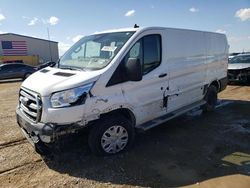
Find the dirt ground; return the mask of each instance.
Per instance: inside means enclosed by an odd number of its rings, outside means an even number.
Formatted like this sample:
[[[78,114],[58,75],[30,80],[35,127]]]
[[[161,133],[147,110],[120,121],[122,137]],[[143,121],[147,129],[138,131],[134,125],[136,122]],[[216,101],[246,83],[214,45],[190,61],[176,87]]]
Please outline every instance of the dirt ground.
[[[110,157],[96,157],[92,154],[87,146],[86,133],[76,134],[66,140],[64,149],[52,159],[48,160],[43,160],[40,155],[36,154],[32,147],[21,134],[15,119],[15,109],[17,101],[18,91],[21,82],[9,82],[7,83],[0,83],[0,187],[121,187],[180,187],[184,186],[191,187],[250,187],[250,86],[243,86],[239,85],[229,86],[219,95],[220,101],[215,111],[207,114],[201,114],[199,110],[191,112],[148,131],[137,135],[134,145],[128,152],[118,155]]]

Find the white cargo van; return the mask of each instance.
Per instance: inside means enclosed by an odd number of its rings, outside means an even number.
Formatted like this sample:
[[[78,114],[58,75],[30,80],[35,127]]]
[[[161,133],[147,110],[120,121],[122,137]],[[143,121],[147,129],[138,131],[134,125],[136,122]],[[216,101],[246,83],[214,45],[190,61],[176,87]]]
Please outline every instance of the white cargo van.
[[[48,67],[33,74],[24,81],[20,89],[18,106],[16,110],[18,123],[23,133],[34,146],[40,150],[56,141],[64,135],[76,132],[81,129],[89,127],[89,145],[92,151],[97,154],[115,154],[128,148],[133,141],[136,129],[147,130],[197,107],[202,107],[204,111],[210,111],[215,107],[217,99],[217,93],[225,89],[227,82],[228,48],[227,38],[224,34],[191,30],[156,27],[148,27],[146,28],[135,28],[107,31],[84,37],[70,48],[61,58],[54,67]]]

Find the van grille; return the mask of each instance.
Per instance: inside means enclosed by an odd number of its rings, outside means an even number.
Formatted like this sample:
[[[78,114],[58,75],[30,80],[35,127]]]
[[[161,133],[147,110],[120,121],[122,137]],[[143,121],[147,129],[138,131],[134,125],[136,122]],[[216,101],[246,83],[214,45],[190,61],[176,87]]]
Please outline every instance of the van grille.
[[[34,122],[36,122],[40,121],[42,109],[42,102],[40,96],[36,93],[29,91],[25,89],[21,89],[19,93],[19,105],[20,109],[24,114],[27,117]]]

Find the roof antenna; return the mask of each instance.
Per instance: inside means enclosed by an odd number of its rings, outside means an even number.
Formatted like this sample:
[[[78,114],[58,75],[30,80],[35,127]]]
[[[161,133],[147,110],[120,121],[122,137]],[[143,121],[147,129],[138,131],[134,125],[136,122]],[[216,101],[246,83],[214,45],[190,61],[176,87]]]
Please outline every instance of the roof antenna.
[[[134,28],[138,28],[140,27],[136,24],[135,23]]]

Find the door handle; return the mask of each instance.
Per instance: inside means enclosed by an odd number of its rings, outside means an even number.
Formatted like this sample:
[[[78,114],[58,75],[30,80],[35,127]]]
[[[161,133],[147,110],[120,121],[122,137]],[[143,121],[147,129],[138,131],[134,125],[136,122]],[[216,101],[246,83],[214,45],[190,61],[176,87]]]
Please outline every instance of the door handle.
[[[161,74],[157,77],[161,78],[167,76],[167,73],[162,73],[164,74]]]

